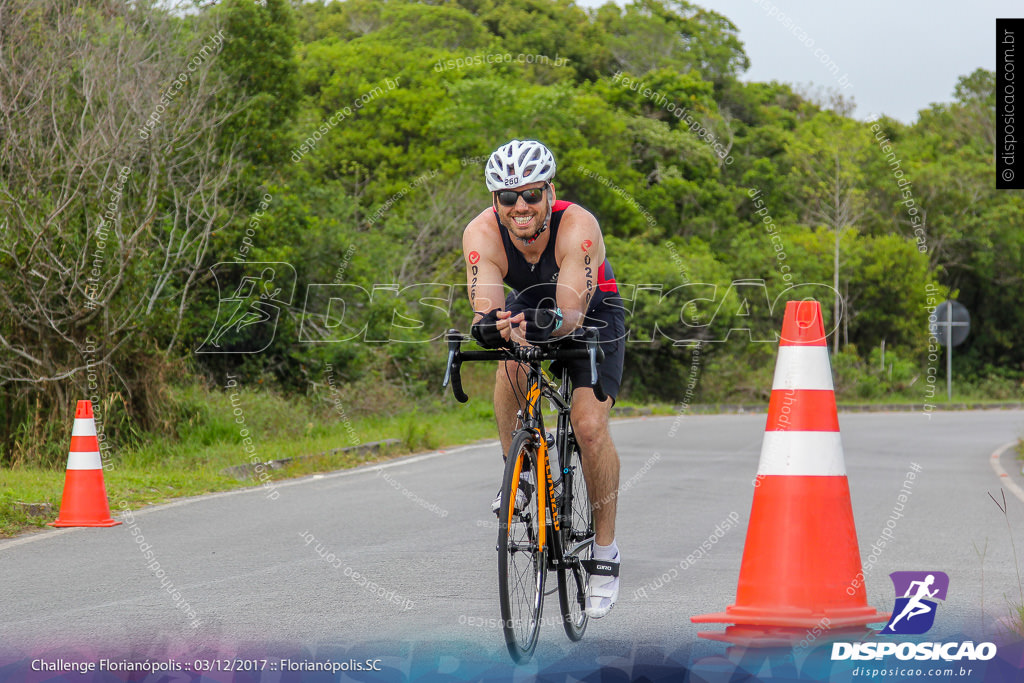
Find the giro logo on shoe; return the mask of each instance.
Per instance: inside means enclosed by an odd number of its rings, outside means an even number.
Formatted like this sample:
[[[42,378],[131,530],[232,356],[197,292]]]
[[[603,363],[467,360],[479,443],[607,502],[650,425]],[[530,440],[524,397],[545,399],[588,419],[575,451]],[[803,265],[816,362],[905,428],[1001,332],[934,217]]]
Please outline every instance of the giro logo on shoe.
[[[939,600],[945,601],[949,584],[948,574],[938,571],[902,571],[889,574],[897,595],[891,618],[879,634],[892,634],[913,635],[926,633],[933,625]]]

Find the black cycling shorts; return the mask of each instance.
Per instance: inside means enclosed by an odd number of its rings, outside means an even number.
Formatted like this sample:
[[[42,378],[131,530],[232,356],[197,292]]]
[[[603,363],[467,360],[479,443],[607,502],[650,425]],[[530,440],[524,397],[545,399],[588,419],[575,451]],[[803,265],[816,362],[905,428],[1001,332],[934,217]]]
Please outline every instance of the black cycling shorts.
[[[606,296],[599,306],[588,312],[584,320],[584,326],[598,328],[600,345],[604,352],[604,360],[598,365],[598,373],[603,391],[614,401],[620,388],[624,361],[626,337],[625,324],[625,310],[621,298],[617,296]],[[551,372],[557,375],[561,373],[560,363],[566,363],[573,388],[592,387],[589,362],[585,359],[567,361],[557,361],[552,363]],[[518,312],[524,309],[523,303],[516,301],[516,292],[512,291],[506,298],[506,310]],[[565,347],[586,347],[582,342],[568,342]]]

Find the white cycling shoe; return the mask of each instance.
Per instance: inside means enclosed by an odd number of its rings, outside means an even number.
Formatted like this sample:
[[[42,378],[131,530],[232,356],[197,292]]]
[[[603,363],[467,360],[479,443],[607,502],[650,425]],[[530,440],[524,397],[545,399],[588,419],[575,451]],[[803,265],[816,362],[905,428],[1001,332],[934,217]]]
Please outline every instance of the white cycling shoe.
[[[620,555],[617,551],[615,557],[611,560],[605,560],[591,559],[583,561],[584,567],[590,574],[586,593],[585,612],[587,616],[596,619],[602,618],[609,613],[617,600],[619,592],[619,569]]]
[[[522,511],[527,504],[533,492],[533,473],[531,471],[521,473],[519,487],[517,488],[516,503],[514,511],[517,513]],[[501,491],[500,489],[492,502],[491,509],[494,514],[498,515],[500,511],[501,501]]]

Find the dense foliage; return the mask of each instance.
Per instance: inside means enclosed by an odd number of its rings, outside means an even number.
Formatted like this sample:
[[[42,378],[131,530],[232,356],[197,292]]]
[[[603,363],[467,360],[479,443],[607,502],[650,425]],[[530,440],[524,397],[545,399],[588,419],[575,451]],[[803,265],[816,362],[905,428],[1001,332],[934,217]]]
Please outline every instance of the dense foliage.
[[[72,397],[99,395],[110,413],[107,432],[115,439],[180,426],[180,415],[165,400],[164,386],[193,374],[223,386],[227,374],[299,395],[379,380],[413,394],[437,391],[443,354],[435,339],[448,327],[468,327],[460,244],[463,225],[490,202],[480,176],[485,155],[511,137],[541,139],[557,154],[557,194],[585,206],[599,218],[630,315],[625,396],[679,402],[691,384],[693,400],[758,400],[767,396],[783,300],[814,296],[826,310],[841,392],[870,399],[916,385],[924,401],[927,377],[945,375],[926,334],[929,306],[952,295],[972,313],[972,336],[955,354],[960,375],[1022,380],[1024,347],[1011,341],[1024,304],[1016,295],[1024,273],[1024,222],[1020,194],[994,190],[994,75],[983,70],[961,77],[951,103],[931,105],[909,126],[890,119],[856,121],[841,97],[820,102],[784,84],[740,82],[748,63],[737,29],[726,17],[681,0],[643,0],[586,11],[568,0],[518,0],[289,2],[232,0],[180,13],[141,3],[0,0],[0,319],[0,464],[31,461],[51,422],[66,420]],[[95,285],[88,290],[98,227],[113,225]],[[216,34],[222,37],[179,88],[173,81]],[[145,140],[138,134],[164,96],[164,112]],[[889,370],[875,372],[884,345]],[[141,68],[117,61],[125,49]],[[100,91],[96,71],[113,84]]]

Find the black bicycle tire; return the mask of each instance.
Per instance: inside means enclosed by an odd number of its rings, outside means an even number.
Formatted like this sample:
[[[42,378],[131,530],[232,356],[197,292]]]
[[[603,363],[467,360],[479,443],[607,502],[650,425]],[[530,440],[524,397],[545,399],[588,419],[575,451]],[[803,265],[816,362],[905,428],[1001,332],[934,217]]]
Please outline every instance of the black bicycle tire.
[[[528,525],[513,523],[513,534],[519,526],[529,534],[533,534],[535,544],[539,528],[537,516],[537,497],[540,493],[543,480],[538,474],[535,447],[531,445],[534,434],[526,430],[515,433],[509,449],[502,484],[502,500],[499,512],[498,556],[499,599],[503,634],[509,654],[518,664],[529,659],[537,645],[542,619],[544,591],[547,569],[546,551],[537,551],[535,547],[532,553],[534,580],[533,605],[525,605],[528,615],[520,614],[516,608],[516,586],[511,584],[516,576],[515,568],[509,566],[514,553],[525,552],[513,549],[510,553],[509,506],[515,504],[510,495],[517,460],[525,457],[534,473],[534,491],[525,509],[532,513],[532,523]],[[517,627],[528,617],[533,620],[522,633]],[[513,539],[512,546],[517,545]]]
[[[563,506],[568,505],[572,507],[562,514],[562,546],[566,561],[557,571],[560,613],[566,635],[574,642],[582,639],[590,619],[585,612],[585,604],[581,604],[580,595],[585,599],[588,576],[580,565],[567,556],[570,550],[580,542],[579,536],[588,536],[593,539],[593,516],[585,479],[582,470],[582,458],[577,444],[571,438],[572,448],[565,465],[569,472],[562,472],[563,490],[572,493],[563,500]],[[585,552],[583,559],[589,558],[590,554]],[[580,495],[585,498],[581,502]]]

